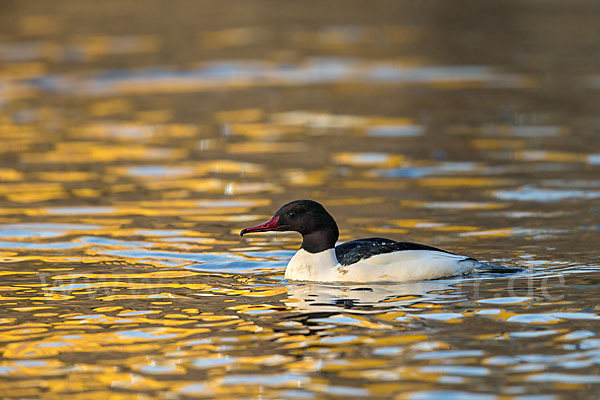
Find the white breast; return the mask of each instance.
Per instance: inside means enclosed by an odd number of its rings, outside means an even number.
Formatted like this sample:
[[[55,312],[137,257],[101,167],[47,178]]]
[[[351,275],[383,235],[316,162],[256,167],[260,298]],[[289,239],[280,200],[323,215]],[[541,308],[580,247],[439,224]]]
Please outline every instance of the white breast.
[[[333,281],[336,279],[331,279],[335,274],[336,266],[339,266],[334,249],[330,249],[317,253],[311,253],[301,248],[295,254],[290,260],[286,268],[285,274],[285,278],[292,280],[315,281]]]
[[[319,253],[310,253],[301,248],[288,263],[285,274],[285,279],[294,280],[325,282],[391,282],[412,281],[445,277],[467,273],[476,268],[478,262],[471,260],[467,257],[438,251],[424,250],[408,250],[376,255],[347,266],[340,265],[336,258],[334,249],[329,249]]]

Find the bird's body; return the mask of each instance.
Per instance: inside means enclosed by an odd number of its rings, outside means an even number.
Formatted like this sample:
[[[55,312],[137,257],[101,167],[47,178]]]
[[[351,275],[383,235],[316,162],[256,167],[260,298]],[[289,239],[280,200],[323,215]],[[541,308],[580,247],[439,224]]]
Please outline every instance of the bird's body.
[[[285,278],[291,280],[326,282],[396,282],[432,279],[464,274],[480,270],[491,272],[515,272],[514,268],[508,268],[478,261],[470,257],[458,255],[430,246],[409,242],[402,242],[381,238],[370,238],[354,240],[335,246],[338,236],[337,225],[331,216],[320,204],[310,200],[299,200],[284,205],[269,222],[255,227],[244,229],[240,234],[268,231],[296,231],[302,234],[303,238],[302,246],[291,259],[286,267]]]
[[[441,252],[437,252],[426,250],[410,250],[380,254],[358,260],[350,265],[343,265],[337,260],[334,248],[312,254],[300,248],[288,263],[285,273],[286,279],[294,280],[332,282],[390,282],[411,281],[437,278],[467,273],[475,269],[477,262],[467,257]]]

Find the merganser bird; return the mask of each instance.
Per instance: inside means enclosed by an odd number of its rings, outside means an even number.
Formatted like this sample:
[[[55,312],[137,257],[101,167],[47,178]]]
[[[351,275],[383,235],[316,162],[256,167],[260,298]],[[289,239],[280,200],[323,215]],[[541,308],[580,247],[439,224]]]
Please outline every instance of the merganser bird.
[[[296,200],[282,206],[269,221],[257,226],[244,229],[240,232],[241,236],[248,233],[272,231],[295,231],[302,235],[302,245],[288,263],[285,273],[285,279],[292,280],[323,282],[394,282],[433,279],[482,271],[508,273],[522,270],[477,261],[473,258],[456,254],[437,248],[417,243],[401,242],[377,237],[353,240],[336,246],[339,234],[336,222],[320,203],[310,200]]]

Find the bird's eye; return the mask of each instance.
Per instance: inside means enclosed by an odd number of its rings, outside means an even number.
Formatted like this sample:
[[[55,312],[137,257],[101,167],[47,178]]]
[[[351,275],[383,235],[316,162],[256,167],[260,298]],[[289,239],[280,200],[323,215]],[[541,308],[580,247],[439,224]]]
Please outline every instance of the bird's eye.
[[[296,215],[297,214],[293,211],[289,211],[291,212],[288,212],[287,216],[290,218],[294,218]]]

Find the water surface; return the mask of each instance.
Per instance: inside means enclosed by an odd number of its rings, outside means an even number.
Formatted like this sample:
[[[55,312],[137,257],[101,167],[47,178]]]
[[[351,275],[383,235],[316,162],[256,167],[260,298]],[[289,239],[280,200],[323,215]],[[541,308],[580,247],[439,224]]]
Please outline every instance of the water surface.
[[[594,1],[418,2],[229,2],[145,1],[105,2],[65,1],[2,2],[0,17],[0,377],[4,398],[118,398],[329,399],[370,398],[545,399],[594,398],[600,390],[600,267],[597,246],[600,227],[600,116],[597,5]],[[478,275],[410,283],[359,285],[286,282],[282,270],[300,242],[296,234],[278,233],[238,237],[240,229],[265,221],[282,203],[302,197],[321,201],[339,222],[342,241],[373,235],[420,242],[496,263],[528,268],[515,275]]]

